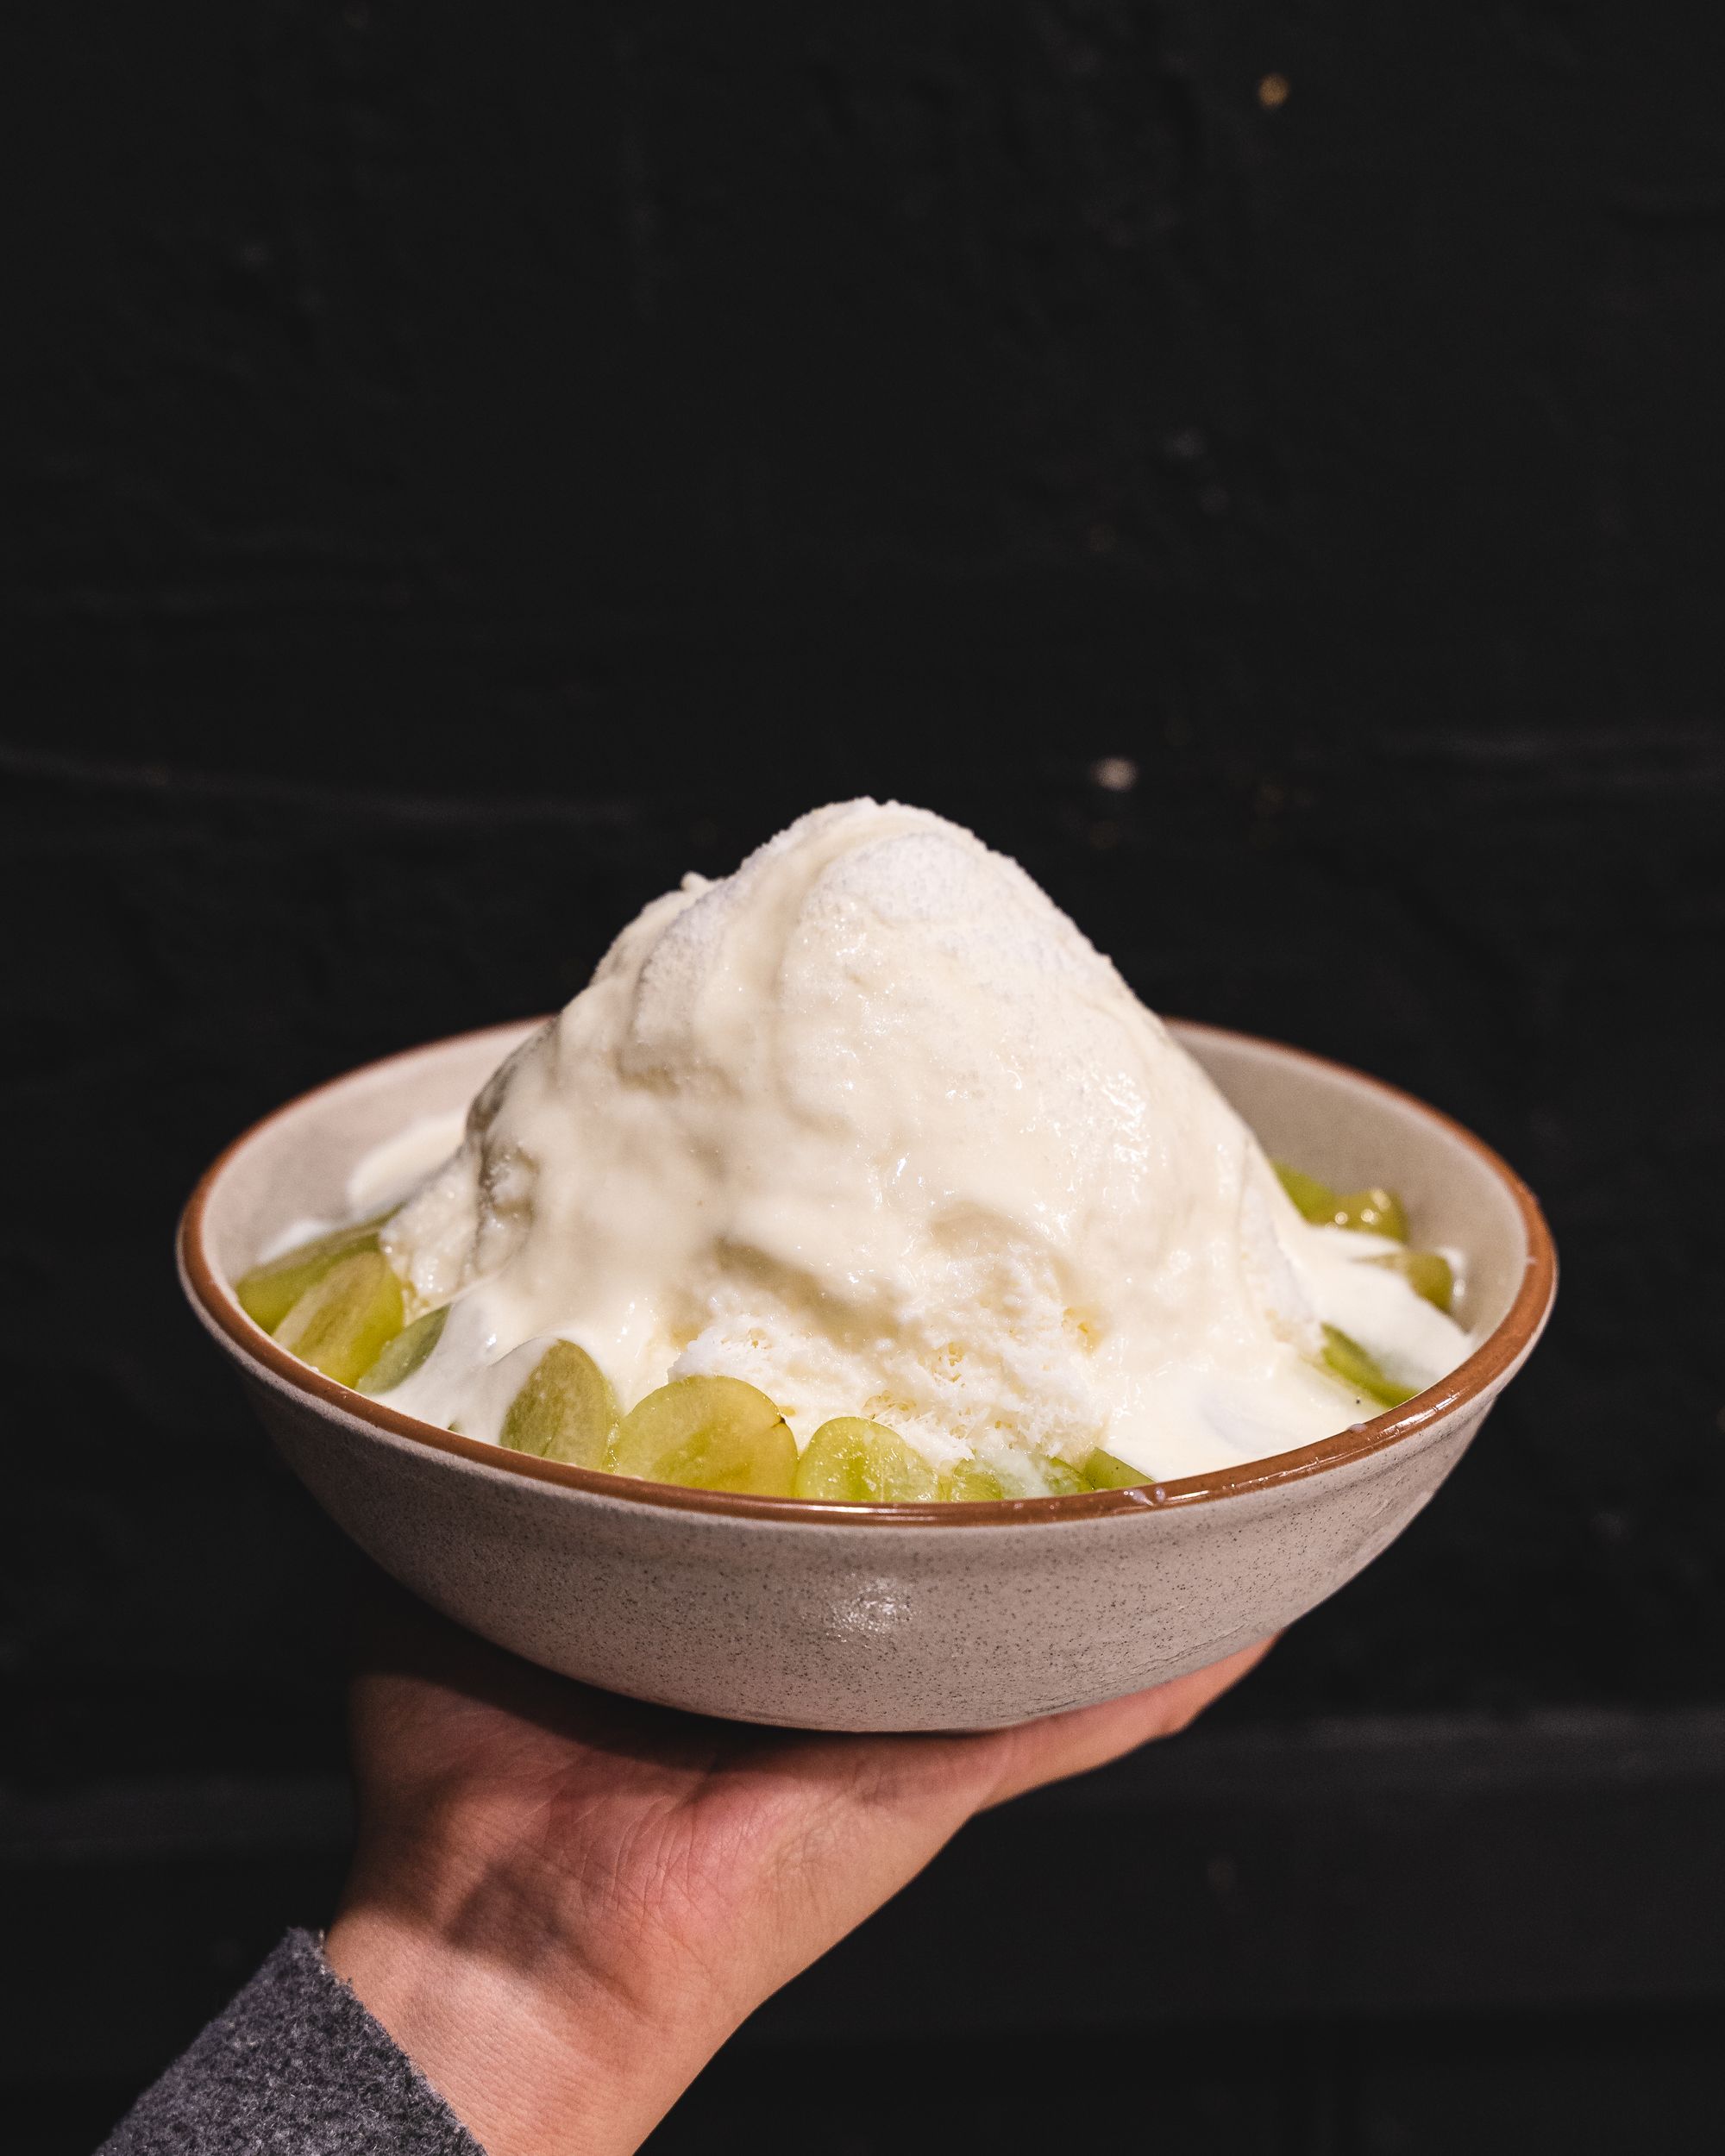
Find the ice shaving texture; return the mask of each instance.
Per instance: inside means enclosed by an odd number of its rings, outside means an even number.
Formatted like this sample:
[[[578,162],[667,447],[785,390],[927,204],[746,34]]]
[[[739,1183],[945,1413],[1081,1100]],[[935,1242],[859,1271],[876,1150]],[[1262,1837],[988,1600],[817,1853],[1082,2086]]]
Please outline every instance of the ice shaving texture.
[[[866,1415],[894,1426],[936,1463],[1032,1454],[1082,1461],[1096,1445],[1165,1478],[1305,1443],[1367,1413],[1314,1366],[1326,1318],[1357,1331],[1405,1382],[1427,1383],[1465,1351],[1461,1332],[1392,1274],[1357,1262],[1387,1244],[1309,1228],[1289,1205],[1255,1140],[1206,1076],[1081,933],[1017,865],[930,812],[862,800],[806,815],[717,884],[692,876],[623,931],[587,988],[508,1061],[474,1100],[463,1144],[386,1231],[386,1246],[420,1308],[459,1297],[437,1350],[394,1404],[487,1438],[550,1336],[585,1347],[629,1405],[673,1376],[741,1376],[778,1401],[800,1445],[831,1415]]]

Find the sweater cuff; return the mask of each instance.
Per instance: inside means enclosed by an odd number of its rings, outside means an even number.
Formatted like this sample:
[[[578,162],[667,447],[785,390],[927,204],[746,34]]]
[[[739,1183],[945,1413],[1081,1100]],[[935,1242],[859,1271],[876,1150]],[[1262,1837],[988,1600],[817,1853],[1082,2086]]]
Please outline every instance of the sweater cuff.
[[[324,1959],[319,1941],[305,1930],[291,1931],[242,1990],[142,2097],[103,2146],[104,2156],[483,2156],[483,2151],[443,2099]]]

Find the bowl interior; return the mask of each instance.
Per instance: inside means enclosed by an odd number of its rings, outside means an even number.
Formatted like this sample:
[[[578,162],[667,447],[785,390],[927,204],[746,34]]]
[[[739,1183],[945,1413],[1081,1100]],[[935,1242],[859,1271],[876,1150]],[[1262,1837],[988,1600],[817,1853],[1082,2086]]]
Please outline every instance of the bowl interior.
[[[1515,1183],[1502,1163],[1461,1128],[1409,1096],[1347,1069],[1280,1045],[1201,1026],[1177,1024],[1173,1029],[1271,1154],[1345,1190],[1378,1184],[1393,1187],[1405,1201],[1415,1245],[1447,1248],[1461,1254],[1456,1315],[1477,1341],[1503,1322],[1524,1283],[1531,1250]]]
[[[202,1223],[206,1253],[220,1283],[228,1288],[284,1231],[300,1219],[340,1217],[349,1211],[348,1181],[363,1156],[415,1119],[462,1109],[505,1056],[538,1027],[536,1019],[488,1029],[413,1050],[342,1077],[286,1105],[235,1143],[209,1189]]]
[[[1395,1186],[1406,1200],[1417,1243],[1452,1247],[1464,1254],[1458,1315],[1477,1341],[1504,1319],[1526,1278],[1530,1243],[1515,1182],[1501,1163],[1458,1126],[1412,1099],[1361,1075],[1275,1044],[1199,1025],[1175,1023],[1173,1029],[1272,1153],[1344,1188],[1381,1182]],[[455,1037],[368,1066],[290,1103],[232,1147],[210,1184],[202,1219],[206,1254],[224,1288],[294,1221],[348,1212],[349,1177],[362,1156],[415,1119],[461,1109],[504,1056],[537,1026],[536,1019]]]

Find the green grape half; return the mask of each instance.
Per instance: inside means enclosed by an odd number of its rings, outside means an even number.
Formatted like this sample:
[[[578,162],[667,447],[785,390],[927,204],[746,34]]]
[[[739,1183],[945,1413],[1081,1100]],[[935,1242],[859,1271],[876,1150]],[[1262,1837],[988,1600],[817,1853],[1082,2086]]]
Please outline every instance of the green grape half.
[[[1454,1274],[1449,1260],[1440,1253],[1427,1250],[1408,1250],[1385,1254],[1367,1262],[1397,1273],[1422,1297],[1447,1315],[1452,1309],[1454,1293]]]
[[[378,1230],[387,1215],[378,1215],[304,1243],[248,1271],[235,1284],[235,1293],[248,1317],[272,1334],[305,1292],[346,1256],[378,1248]]]
[[[356,1389],[371,1396],[387,1393],[401,1384],[426,1361],[441,1336],[449,1311],[448,1304],[417,1319],[392,1339],[357,1382]]]
[[[376,1363],[385,1348],[403,1329],[404,1304],[401,1283],[380,1250],[361,1249],[340,1257],[300,1295],[275,1329],[275,1339],[297,1357],[342,1384],[351,1386]]]
[[[1089,1487],[1078,1470],[1062,1458],[1051,1457],[1016,1458],[994,1472],[1001,1487],[1000,1494],[1011,1500],[1080,1494]]]
[[[613,1432],[605,1464],[616,1473],[695,1488],[768,1495],[793,1495],[798,1463],[795,1442],[779,1409],[767,1395],[742,1381],[726,1377],[692,1377],[674,1381],[649,1394],[626,1415]]]
[[[1089,1487],[1082,1473],[1065,1460],[1051,1457],[1043,1463],[1043,1479],[1046,1494],[1055,1495],[1080,1494]]]
[[[568,1340],[555,1340],[540,1358],[509,1406],[499,1437],[504,1449],[588,1468],[605,1467],[607,1449],[618,1421],[618,1404],[609,1382],[586,1351]]]
[[[1323,1328],[1325,1344],[1321,1359],[1330,1370],[1352,1388],[1383,1407],[1397,1407],[1414,1396],[1413,1389],[1399,1385],[1383,1371],[1374,1357],[1361,1345],[1336,1327],[1327,1324]]]
[[[1298,1211],[1310,1223],[1374,1233],[1405,1242],[1408,1235],[1408,1225],[1403,1204],[1396,1194],[1379,1186],[1340,1194],[1324,1181],[1280,1161],[1271,1163],[1283,1188]]]
[[[1333,1223],[1338,1195],[1331,1186],[1284,1162],[1276,1161],[1271,1163],[1284,1191],[1304,1218],[1316,1225]]]
[[[1396,1194],[1379,1186],[1339,1194],[1333,1219],[1337,1226],[1383,1236],[1405,1243],[1409,1234],[1408,1220],[1401,1200]]]
[[[1090,1453],[1084,1463],[1083,1474],[1086,1486],[1092,1489],[1119,1489],[1153,1483],[1155,1476],[1132,1467],[1114,1455],[1099,1448]]]
[[[844,1502],[913,1502],[931,1500],[938,1494],[938,1476],[922,1455],[889,1427],[863,1418],[844,1417],[830,1420],[817,1429],[797,1463],[794,1493],[799,1498]]]
[[[1000,1476],[977,1459],[972,1458],[955,1462],[940,1475],[937,1495],[941,1501],[972,1502],[1000,1501],[1008,1494]]]

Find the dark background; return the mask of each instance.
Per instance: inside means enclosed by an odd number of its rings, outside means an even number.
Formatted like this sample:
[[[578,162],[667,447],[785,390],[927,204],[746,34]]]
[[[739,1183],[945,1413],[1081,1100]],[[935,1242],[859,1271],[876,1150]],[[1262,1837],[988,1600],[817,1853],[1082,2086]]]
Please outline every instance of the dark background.
[[[328,1915],[348,1832],[339,1701],[353,1560],[274,1463],[177,1297],[168,1247],[177,1204],[216,1146],[280,1099],[369,1056],[566,999],[624,917],[690,867],[717,874],[804,806],[867,789],[926,802],[1019,856],[1158,1007],[1287,1037],[1407,1083],[1479,1129],[1541,1193],[1566,1267],[1553,1331],[1460,1473],[1383,1564],[1297,1628],[1240,1696],[1182,1743],[973,1829],[898,1906],[766,2012],[687,2099],[654,2147],[932,2151],[969,2129],[1004,2150],[1138,2140],[1264,2155],[1716,2147],[1725,1972],[1719,987],[1724,928],[1725,21],[1714,5],[1137,0],[630,0],[563,6],[57,3],[3,29],[5,625],[0,690],[5,1462],[1,2103],[29,2156],[85,2149],[288,1923]]]

